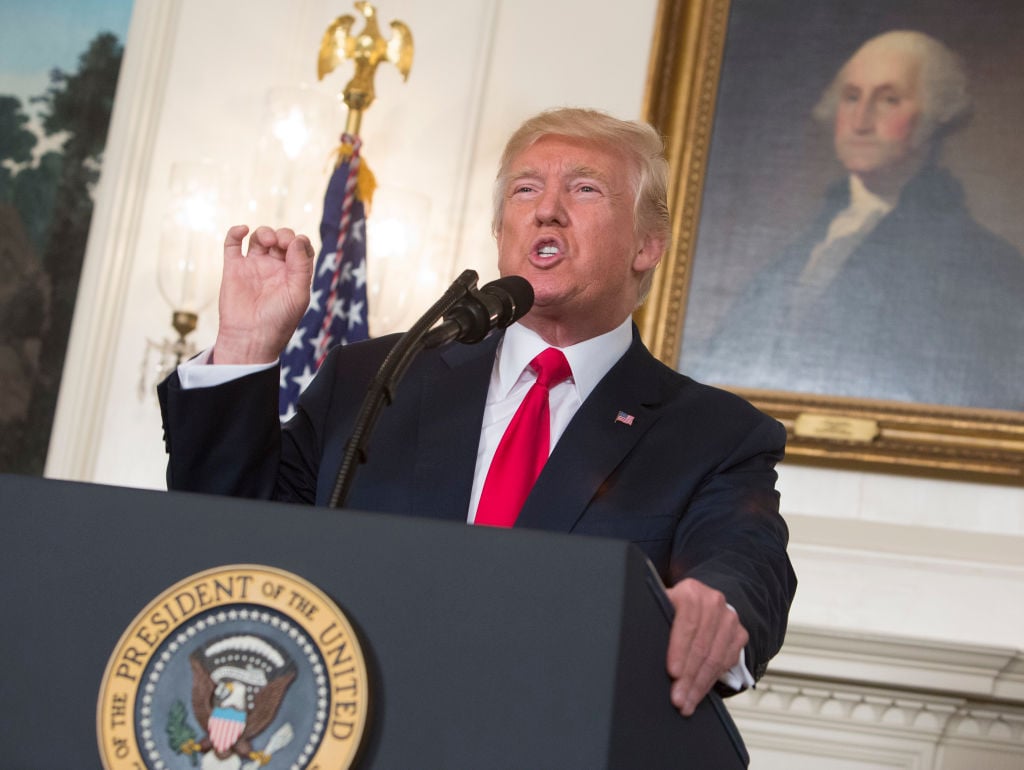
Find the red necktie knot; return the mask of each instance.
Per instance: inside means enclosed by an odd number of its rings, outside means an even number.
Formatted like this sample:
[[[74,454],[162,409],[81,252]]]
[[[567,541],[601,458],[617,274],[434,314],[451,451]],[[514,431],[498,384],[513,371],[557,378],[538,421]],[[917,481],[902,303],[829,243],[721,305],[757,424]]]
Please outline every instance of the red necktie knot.
[[[537,374],[536,384],[548,389],[568,379],[571,375],[571,369],[563,353],[556,348],[547,348],[534,358],[529,365]]]

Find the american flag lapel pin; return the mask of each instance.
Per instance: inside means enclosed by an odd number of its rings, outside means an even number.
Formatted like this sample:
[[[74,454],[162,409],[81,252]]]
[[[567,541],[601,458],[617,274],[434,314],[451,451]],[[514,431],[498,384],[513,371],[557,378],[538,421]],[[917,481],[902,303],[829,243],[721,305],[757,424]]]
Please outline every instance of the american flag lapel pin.
[[[633,423],[635,418],[634,415],[627,413],[623,411],[618,411],[614,421],[616,423],[621,423],[627,426],[631,426]]]

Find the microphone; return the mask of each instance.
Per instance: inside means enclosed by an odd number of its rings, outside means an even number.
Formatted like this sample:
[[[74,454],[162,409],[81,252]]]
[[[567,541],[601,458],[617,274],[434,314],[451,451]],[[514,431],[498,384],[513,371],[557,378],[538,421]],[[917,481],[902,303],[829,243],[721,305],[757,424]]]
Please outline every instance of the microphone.
[[[472,344],[482,341],[494,328],[503,329],[524,316],[534,304],[534,293],[532,287],[527,280],[519,276],[507,276],[488,283],[478,290],[470,289],[466,296],[459,300],[445,316],[441,324],[427,332],[423,338],[423,348],[432,348],[454,341]]]

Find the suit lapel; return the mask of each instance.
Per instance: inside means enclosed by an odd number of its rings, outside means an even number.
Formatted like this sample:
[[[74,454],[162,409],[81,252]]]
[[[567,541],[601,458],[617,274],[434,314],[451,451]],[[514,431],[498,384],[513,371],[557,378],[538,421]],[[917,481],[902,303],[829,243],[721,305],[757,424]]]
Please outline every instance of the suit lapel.
[[[517,519],[516,526],[568,532],[572,530],[603,483],[659,418],[658,406],[664,400],[657,373],[659,365],[642,344],[634,329],[634,340],[630,348],[601,381],[577,412],[556,446]],[[633,418],[631,425],[616,419],[620,411]]]
[[[424,381],[419,412],[419,439],[414,468],[414,498],[420,514],[436,518],[466,521],[474,475],[480,432],[496,347],[502,335],[496,334],[476,345],[456,345],[445,349],[440,356],[440,363]]]

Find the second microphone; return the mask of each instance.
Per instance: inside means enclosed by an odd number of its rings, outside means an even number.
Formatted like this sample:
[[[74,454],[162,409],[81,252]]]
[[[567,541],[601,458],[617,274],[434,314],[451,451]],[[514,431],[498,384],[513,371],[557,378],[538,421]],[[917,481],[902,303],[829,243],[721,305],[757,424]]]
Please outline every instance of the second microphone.
[[[473,344],[481,341],[494,329],[503,329],[524,316],[531,309],[534,299],[534,293],[529,281],[519,276],[506,276],[486,284],[478,290],[471,289],[468,295],[456,303],[444,317],[442,323],[427,332],[423,339],[424,348],[433,348],[452,341]]]

